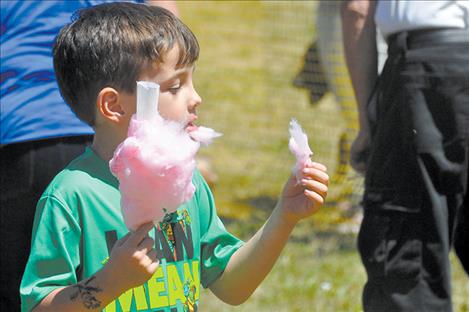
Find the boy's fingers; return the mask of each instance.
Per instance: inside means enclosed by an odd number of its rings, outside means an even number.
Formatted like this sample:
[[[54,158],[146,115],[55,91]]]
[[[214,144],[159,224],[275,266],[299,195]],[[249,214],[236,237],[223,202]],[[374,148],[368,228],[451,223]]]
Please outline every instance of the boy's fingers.
[[[157,260],[157,253],[155,249],[150,250],[147,254],[148,258],[153,262]]]
[[[135,246],[138,246],[144,239],[147,234],[154,226],[153,222],[149,222],[140,226],[136,231],[130,233],[130,238],[129,236],[128,241],[131,245]]]
[[[325,172],[326,170],[327,172],[327,167],[324,165],[320,163],[316,162],[313,162],[311,161],[306,164],[307,169],[308,168],[314,168]]]
[[[320,195],[324,198],[327,196],[328,188],[326,185],[320,182],[314,180],[302,179],[301,181],[304,186],[309,190],[317,193]]]
[[[321,205],[324,204],[325,199],[319,194],[313,191],[306,189],[304,191],[305,196],[306,196],[311,200]]]
[[[308,178],[313,179],[322,183],[326,185],[326,187],[329,183],[329,177],[327,173],[319,169],[313,168],[306,168],[303,170],[304,176],[304,178]]]
[[[116,246],[120,246],[124,244],[128,239],[129,238],[131,233],[130,232],[128,233],[116,242]]]
[[[159,260],[156,260],[150,264],[147,268],[147,270],[150,274],[154,274],[158,268],[159,266]]]
[[[141,241],[141,243],[137,246],[141,248],[140,251],[146,254],[154,247],[154,241],[151,237],[147,236]]]

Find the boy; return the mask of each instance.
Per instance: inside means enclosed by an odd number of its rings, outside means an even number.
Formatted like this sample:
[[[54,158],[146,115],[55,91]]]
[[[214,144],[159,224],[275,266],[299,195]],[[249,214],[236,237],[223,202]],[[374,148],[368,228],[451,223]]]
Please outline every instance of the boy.
[[[169,12],[161,8],[125,3],[101,5],[81,11],[74,22],[64,27],[57,38],[54,50],[54,67],[62,96],[80,118],[92,126],[96,133],[91,147],[57,176],[45,191],[38,204],[33,233],[32,250],[21,285],[22,307],[23,311],[75,311],[79,310],[132,311],[196,311],[200,292],[200,284],[211,289],[220,299],[230,304],[240,304],[248,298],[272,268],[295,224],[301,219],[311,215],[321,207],[327,192],[328,177],[324,165],[313,163],[304,169],[304,178],[299,185],[292,176],[285,186],[278,204],[268,221],[253,238],[245,244],[227,232],[216,213],[211,193],[200,174],[196,171],[193,181],[197,191],[192,199],[156,226],[147,223],[130,234],[125,227],[120,210],[118,182],[109,171],[108,162],[118,144],[125,139],[130,118],[135,112],[135,91],[137,79],[160,83],[159,111],[163,117],[174,120],[194,120],[201,101],[192,84],[192,75],[199,50],[197,40],[190,30]]]

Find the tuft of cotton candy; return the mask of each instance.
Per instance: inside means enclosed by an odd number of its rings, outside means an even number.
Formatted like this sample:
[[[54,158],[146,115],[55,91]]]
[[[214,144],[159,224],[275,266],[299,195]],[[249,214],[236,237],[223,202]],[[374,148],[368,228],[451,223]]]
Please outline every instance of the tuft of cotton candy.
[[[199,142],[193,141],[179,123],[161,120],[157,121],[139,120],[134,116],[131,120],[127,139],[118,146],[110,163],[111,172],[118,178],[121,195],[121,207],[127,229],[135,230],[142,224],[149,222],[159,222],[164,218],[165,214],[173,212],[182,204],[190,200],[196,190],[192,182],[192,178],[196,165],[195,156],[200,146]]]
[[[311,161],[310,158],[313,154],[309,146],[308,142],[308,138],[306,134],[296,120],[292,119],[290,122],[289,129],[290,136],[289,143],[289,149],[292,154],[296,157],[296,163],[292,170],[293,174],[296,176],[298,184],[301,179],[302,175],[302,171],[307,163]]]
[[[191,138],[198,142],[199,142],[206,146],[210,144],[213,140],[215,138],[222,136],[222,134],[210,128],[200,126],[195,130],[190,132],[189,134]]]
[[[192,181],[193,173],[196,167],[195,155],[200,147],[200,142],[191,138],[184,123],[165,120],[158,114],[157,109],[159,86],[150,82],[137,82],[137,114],[133,116],[130,122],[127,137],[117,148],[109,164],[111,172],[118,178],[121,197],[121,207],[125,224],[129,230],[136,230],[140,225],[150,222],[158,223],[163,220],[164,216],[177,210],[179,206],[191,199],[195,191]],[[201,140],[206,139],[209,135],[204,135]],[[214,130],[210,138],[215,137]]]

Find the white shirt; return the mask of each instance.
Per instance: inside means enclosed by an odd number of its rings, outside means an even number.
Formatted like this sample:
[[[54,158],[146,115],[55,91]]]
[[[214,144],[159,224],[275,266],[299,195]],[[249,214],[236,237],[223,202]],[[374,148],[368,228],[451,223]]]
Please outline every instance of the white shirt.
[[[425,1],[413,0],[378,0],[375,16],[375,22],[385,38],[386,37],[396,32],[420,29],[437,28],[456,28],[469,29],[469,0],[457,0],[439,1],[429,0]]]

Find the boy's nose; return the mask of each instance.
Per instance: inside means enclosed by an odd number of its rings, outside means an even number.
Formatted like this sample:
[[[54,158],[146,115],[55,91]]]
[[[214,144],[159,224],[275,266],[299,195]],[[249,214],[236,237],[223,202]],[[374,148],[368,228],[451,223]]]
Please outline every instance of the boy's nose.
[[[202,99],[196,91],[194,89],[190,103],[190,107],[191,109],[195,108],[201,104],[202,103]]]

